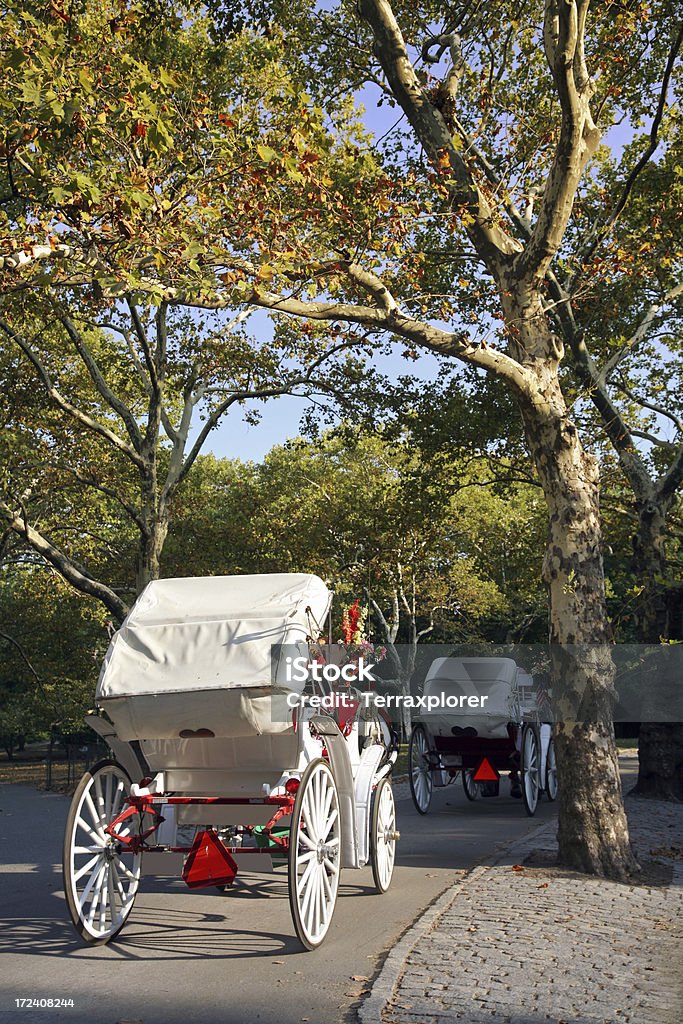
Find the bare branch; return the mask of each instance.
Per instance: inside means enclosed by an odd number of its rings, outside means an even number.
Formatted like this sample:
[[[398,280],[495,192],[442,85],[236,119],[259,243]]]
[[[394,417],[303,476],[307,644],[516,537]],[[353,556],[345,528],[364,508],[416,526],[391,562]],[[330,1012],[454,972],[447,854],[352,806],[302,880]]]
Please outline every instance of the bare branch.
[[[148,528],[147,525],[137,509],[123,498],[116,490],[88,477],[73,467],[66,465],[58,464],[58,468],[70,473],[83,485],[94,489],[113,499],[121,506],[131,519],[142,532],[147,532]]]
[[[635,427],[631,429],[631,435],[647,441],[655,446],[668,449],[671,449],[675,446],[670,442],[662,438],[660,438],[650,432],[643,429]]]
[[[138,426],[130,409],[111,389],[107,383],[92,353],[83,340],[75,325],[65,312],[59,312],[58,318],[64,327],[86,368],[100,395],[120,418],[123,422],[132,443],[137,452],[141,452],[142,438]]]
[[[659,133],[667,103],[667,96],[671,78],[683,41],[683,22],[681,22],[676,36],[670,49],[661,85],[656,111],[651,125],[648,144],[626,179],[614,206],[607,217],[600,225],[596,225],[587,240],[587,246],[580,261],[567,280],[567,287],[573,290],[583,269],[590,261],[599,246],[606,238],[626,205],[638,178],[654,154],[659,143]]]
[[[668,419],[674,424],[679,432],[683,435],[683,420],[678,416],[666,407],[637,395],[631,390],[622,377],[618,386],[620,391],[633,402],[642,407],[650,410],[658,415]],[[666,445],[670,442],[654,440],[654,443]]]
[[[21,644],[12,636],[4,632],[0,632],[0,638],[12,645],[18,652],[22,660],[33,676],[36,682],[42,687],[42,680],[24,650]]]
[[[43,535],[28,523],[25,512],[19,513],[13,512],[4,501],[0,501],[0,514],[6,521],[11,529],[26,541],[28,545],[53,566],[66,581],[78,591],[93,597],[102,602],[117,620],[122,621],[129,609],[113,590],[93,577],[75,564],[72,559],[46,539]]]
[[[158,392],[159,384],[155,360],[154,360],[145,329],[136,306],[131,297],[127,295],[126,300],[131,316],[132,323],[143,353],[153,392]]]
[[[358,324],[365,327],[390,332],[445,356],[459,358],[488,372],[501,375],[518,392],[533,400],[536,394],[537,385],[532,374],[515,360],[498,350],[473,342],[462,333],[451,333],[397,312],[389,313],[384,309],[347,303],[331,302],[305,301],[275,293],[256,290],[249,297],[250,303],[273,311],[325,322],[343,321]],[[217,308],[217,303],[187,300],[203,308]]]
[[[519,243],[508,235],[497,223],[487,199],[479,187],[454,143],[448,126],[441,112],[434,106],[421,86],[409,57],[402,34],[387,0],[359,0],[359,14],[370,25],[375,39],[375,51],[395,97],[412,125],[418,139],[434,165],[443,170],[443,157],[446,156],[448,175],[446,179],[454,204],[465,207],[474,220],[468,231],[477,251],[492,265],[496,265],[506,256],[519,252]]]
[[[546,0],[544,38],[546,54],[556,87],[562,112],[560,136],[545,187],[538,216],[524,251],[514,260],[522,279],[539,281],[544,277],[563,238],[572,210],[577,188],[587,162],[597,148],[601,135],[593,121],[590,110],[591,85],[583,55],[583,37],[587,4],[584,0]]]
[[[64,244],[58,244],[53,247],[49,245],[34,245],[27,251],[23,249],[16,252],[0,256],[0,270],[6,270],[17,271],[24,268],[37,260],[63,258],[73,255],[74,250],[71,246]]]
[[[681,281],[664,295],[660,301],[651,304],[634,334],[624,344],[607,362],[601,371],[600,379],[605,382],[609,381],[614,371],[627,356],[636,349],[638,345],[648,334],[658,314],[663,307],[683,293],[683,281]]]
[[[136,371],[141,384],[147,396],[151,396],[151,382],[145,368],[143,367],[129,331],[109,321],[89,321],[93,326],[101,329],[105,329],[121,335],[126,342],[126,346]]]
[[[17,344],[34,366],[51,400],[60,408],[87,429],[103,438],[116,449],[124,454],[132,462],[140,468],[144,467],[144,462],[137,451],[116,434],[108,427],[100,423],[76,407],[65,398],[54,385],[48,372],[43,363],[27,341],[7,323],[4,319],[0,318],[0,330],[4,331],[7,336]]]
[[[656,482],[655,489],[655,493],[660,500],[668,503],[673,501],[683,481],[683,444],[679,446],[677,454],[668,469]]]

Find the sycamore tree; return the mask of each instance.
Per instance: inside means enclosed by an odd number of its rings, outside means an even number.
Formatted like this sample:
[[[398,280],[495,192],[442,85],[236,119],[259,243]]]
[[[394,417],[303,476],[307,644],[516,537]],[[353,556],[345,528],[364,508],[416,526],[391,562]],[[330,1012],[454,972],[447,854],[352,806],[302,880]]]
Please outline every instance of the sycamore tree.
[[[612,447],[627,496],[625,513],[630,525],[634,587],[632,606],[633,640],[650,645],[681,638],[678,586],[680,575],[680,489],[683,478],[683,246],[681,200],[683,196],[681,120],[671,81],[676,67],[674,57],[683,37],[683,27],[674,38],[659,96],[653,97],[653,116],[644,137],[636,136],[625,155],[626,171],[616,168],[607,153],[582,200],[589,224],[561,285],[572,304],[562,301],[560,325],[573,353],[578,382],[577,401],[589,403],[604,432]],[[683,794],[683,724],[643,722],[640,732],[638,793],[651,796],[680,798]]]
[[[567,397],[565,343],[554,319],[548,281],[581,212],[575,201],[605,131],[662,78],[677,33],[673,4],[656,3],[654,32],[643,3],[605,5],[595,16],[586,0],[396,5],[380,0],[362,0],[321,12],[304,3],[265,6],[278,16],[254,31],[234,18],[218,49],[234,55],[242,73],[228,78],[196,75],[196,34],[206,15],[185,5],[166,4],[171,17],[156,25],[131,5],[85,4],[77,16],[53,5],[37,18],[20,3],[13,6],[2,77],[11,84],[5,147],[11,209],[3,225],[5,269],[13,292],[93,283],[111,300],[130,294],[138,302],[232,310],[251,303],[285,318],[330,325],[324,346],[357,329],[366,348],[394,338],[411,354],[423,346],[503,380],[519,404],[527,444],[548,505],[548,541],[544,563],[559,715],[556,734],[560,782],[560,856],[573,867],[621,878],[633,869],[611,720],[613,672],[602,563],[598,462],[583,445]],[[372,150],[351,109],[353,90],[370,81],[382,92],[392,146]],[[28,212],[24,197],[47,196],[47,217]],[[158,155],[174,157],[159,176]]]
[[[393,158],[393,178],[387,185],[385,230],[323,255],[315,273],[301,273],[301,280],[342,281],[343,294],[307,303],[280,278],[270,293],[254,285],[262,305],[329,321],[359,323],[463,360],[506,381],[519,402],[528,445],[549,507],[549,539],[544,571],[549,590],[555,690],[561,697],[557,733],[561,786],[559,838],[562,857],[578,867],[620,876],[633,866],[622,807],[611,721],[613,671],[605,601],[599,511],[599,477],[595,458],[583,447],[563,389],[564,342],[551,307],[569,303],[565,295],[551,291],[555,262],[561,259],[577,220],[571,220],[586,168],[598,151],[603,128],[610,127],[639,92],[646,95],[657,78],[667,78],[678,37],[670,5],[657,6],[664,31],[652,31],[641,4],[625,10],[611,4],[608,18],[592,19],[587,2],[547,2],[541,18],[536,4],[444,5],[395,10],[384,0],[362,0],[357,6],[370,38],[357,26],[358,55],[394,110],[403,114],[426,160]],[[463,241],[471,246],[489,313],[477,332],[464,330],[459,316],[456,331],[441,326],[461,310],[479,324],[471,299],[459,304],[455,288],[471,284],[464,274],[456,279],[447,257],[449,237],[453,260],[461,259]],[[399,208],[415,192],[421,211],[432,213],[431,240],[437,239],[439,265],[432,275],[410,244],[409,209]],[[254,282],[259,263],[232,261]],[[584,720],[576,721],[579,694],[584,696]],[[640,116],[643,101],[639,94],[634,117]]]

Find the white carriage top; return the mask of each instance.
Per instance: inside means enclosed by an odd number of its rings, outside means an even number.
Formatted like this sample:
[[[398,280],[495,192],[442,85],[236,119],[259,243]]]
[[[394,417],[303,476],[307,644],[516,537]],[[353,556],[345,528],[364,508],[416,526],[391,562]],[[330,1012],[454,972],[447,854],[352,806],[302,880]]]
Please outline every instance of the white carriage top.
[[[519,722],[528,718],[535,718],[541,710],[538,691],[531,676],[517,665],[513,659],[504,657],[443,657],[433,660],[425,679],[424,694],[446,699],[452,697],[458,700],[457,710],[449,711],[447,703],[431,712],[423,712],[419,717],[430,721],[430,727],[435,734],[450,735],[453,725],[472,726],[481,735],[492,737],[507,735],[507,722]],[[478,698],[470,704],[468,697]]]
[[[111,717],[121,738],[177,737],[183,729],[212,728],[216,735],[233,734],[247,718],[256,732],[281,730],[285,723],[268,723],[269,714],[263,701],[275,691],[295,688],[285,681],[284,664],[272,664],[272,645],[296,645],[307,655],[307,637],[324,622],[332,596],[321,579],[310,574],[275,574],[168,579],[154,581],[146,587],[111,642],[98,681],[96,698]]]

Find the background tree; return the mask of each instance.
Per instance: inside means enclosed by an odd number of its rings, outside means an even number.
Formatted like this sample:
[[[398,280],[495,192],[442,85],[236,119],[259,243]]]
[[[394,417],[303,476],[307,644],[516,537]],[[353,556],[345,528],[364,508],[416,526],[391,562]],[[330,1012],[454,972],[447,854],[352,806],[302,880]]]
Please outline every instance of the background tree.
[[[211,43],[205,19],[157,21],[152,42],[146,38],[147,19],[116,4],[85,4],[78,14],[19,2],[8,14],[3,59],[9,88],[0,104],[4,125],[5,180],[0,219],[5,244],[0,259],[0,330],[8,379],[21,376],[25,405],[8,410],[6,426],[19,439],[6,462],[0,506],[1,519],[77,588],[103,602],[115,620],[124,617],[130,599],[159,574],[172,503],[214,427],[234,407],[295,391],[302,394],[334,385],[328,369],[350,340],[283,324],[271,330],[261,315],[258,340],[244,331],[251,309],[236,296],[236,308],[193,315],[187,302],[200,291],[203,251],[230,229],[224,218],[235,181],[243,186],[233,209],[235,235],[250,243],[249,219],[264,221],[259,181],[273,151],[258,139],[294,132],[297,103],[282,104],[282,91],[295,91],[274,61],[270,42],[252,37],[250,62],[239,43],[220,48]],[[106,537],[85,536],[67,499],[78,509],[95,500],[105,523],[125,523],[138,537],[134,580],[128,571],[98,577],[93,568],[92,544],[106,544]],[[179,267],[196,279],[187,300],[174,294]],[[300,153],[290,172],[305,180],[306,146],[297,137]],[[147,267],[157,282],[134,291]],[[284,202],[280,217],[297,212]],[[37,384],[44,394],[42,402],[31,393]]]

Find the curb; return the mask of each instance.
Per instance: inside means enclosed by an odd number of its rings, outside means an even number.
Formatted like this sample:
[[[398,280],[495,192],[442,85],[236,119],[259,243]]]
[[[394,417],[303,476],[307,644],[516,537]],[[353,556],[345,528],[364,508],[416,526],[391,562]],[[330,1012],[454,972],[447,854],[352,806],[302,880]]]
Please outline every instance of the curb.
[[[382,1012],[391,999],[403,973],[405,962],[412,951],[425,934],[433,928],[437,921],[456,899],[463,884],[484,875],[490,869],[512,854],[518,859],[523,859],[518,855],[530,852],[542,834],[554,832],[557,823],[553,820],[538,825],[523,837],[500,846],[495,853],[491,854],[445,890],[407,930],[399,940],[390,950],[373,984],[369,994],[357,1010],[357,1017],[361,1024],[382,1024]]]

